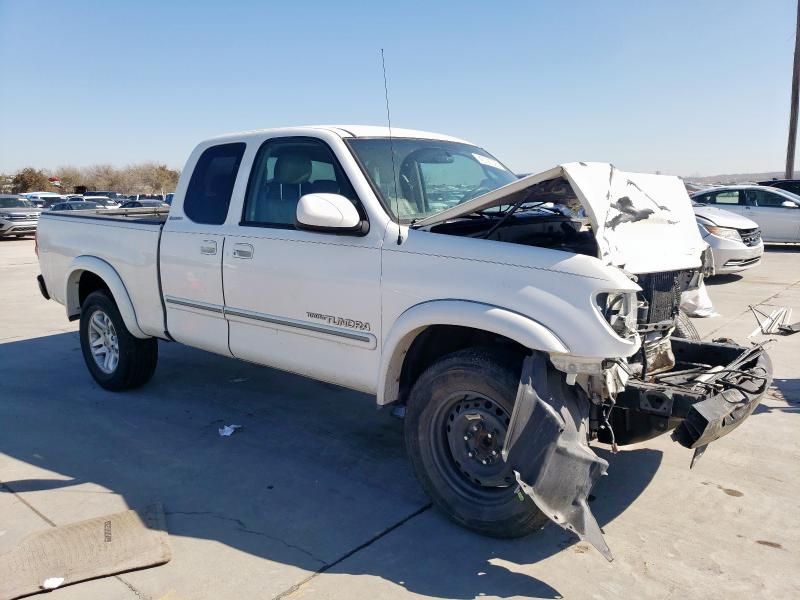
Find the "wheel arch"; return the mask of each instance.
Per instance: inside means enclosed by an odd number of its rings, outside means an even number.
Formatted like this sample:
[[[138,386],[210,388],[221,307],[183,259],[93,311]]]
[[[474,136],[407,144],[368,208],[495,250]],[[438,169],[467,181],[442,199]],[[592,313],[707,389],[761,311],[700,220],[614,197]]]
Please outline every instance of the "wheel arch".
[[[501,307],[477,302],[458,300],[438,300],[421,303],[408,309],[396,320],[383,345],[377,390],[377,403],[381,405],[390,404],[404,399],[415,379],[435,358],[466,347],[487,342],[508,344],[511,350],[521,351],[538,350],[545,352],[568,353],[568,348],[558,336],[545,326],[529,317]]]
[[[68,318],[73,321],[80,316],[81,306],[86,296],[93,291],[104,290],[109,292],[116,304],[127,328],[134,337],[144,339],[152,337],[144,333],[138,323],[134,307],[127,290],[121,278],[115,269],[108,263],[96,257],[88,256],[79,256],[74,259],[67,270],[67,275],[65,285],[65,305]]]

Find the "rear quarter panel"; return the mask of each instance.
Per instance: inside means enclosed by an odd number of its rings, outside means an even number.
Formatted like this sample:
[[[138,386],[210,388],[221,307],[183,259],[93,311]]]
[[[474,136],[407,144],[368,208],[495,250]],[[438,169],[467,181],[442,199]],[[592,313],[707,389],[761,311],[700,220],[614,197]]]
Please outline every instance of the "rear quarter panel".
[[[93,256],[111,265],[121,278],[133,305],[138,323],[144,333],[155,336],[164,336],[164,326],[157,266],[157,259],[160,229],[160,225],[118,221],[104,218],[64,216],[43,213],[40,221],[38,239],[40,264],[42,273],[52,298],[62,304],[66,304],[66,292],[70,266],[77,256]]]

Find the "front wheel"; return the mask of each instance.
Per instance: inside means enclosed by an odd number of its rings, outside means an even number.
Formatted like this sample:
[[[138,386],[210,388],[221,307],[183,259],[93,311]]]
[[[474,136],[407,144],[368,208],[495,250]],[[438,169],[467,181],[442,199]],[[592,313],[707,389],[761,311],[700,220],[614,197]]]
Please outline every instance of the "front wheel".
[[[679,338],[697,341],[701,340],[700,336],[687,314],[681,310],[675,322],[675,328],[672,335]]]
[[[512,411],[519,380],[519,360],[505,359],[489,350],[469,349],[449,354],[426,370],[413,387],[408,402],[405,424],[405,439],[407,451],[418,479],[435,504],[456,522],[480,533],[496,537],[520,537],[542,528],[548,519],[525,494],[520,493],[512,469],[502,458],[501,453]]]
[[[141,339],[134,337],[127,329],[115,303],[106,291],[96,291],[88,295],[81,307],[80,338],[83,357],[92,376],[101,387],[114,391],[134,388],[143,385],[152,377],[156,367],[158,355],[158,347],[156,338]]]

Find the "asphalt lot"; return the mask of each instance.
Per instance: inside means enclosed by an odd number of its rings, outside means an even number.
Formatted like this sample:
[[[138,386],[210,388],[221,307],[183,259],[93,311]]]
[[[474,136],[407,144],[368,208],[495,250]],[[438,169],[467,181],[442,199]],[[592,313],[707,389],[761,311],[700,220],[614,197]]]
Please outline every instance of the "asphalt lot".
[[[371,397],[173,344],[161,343],[159,367],[151,384],[132,393],[110,394],[93,383],[82,361],[75,323],[67,323],[62,306],[42,300],[34,281],[38,268],[31,240],[0,240],[0,509],[0,553],[10,549],[25,535],[50,527],[157,502],[164,503],[173,559],[163,566],[87,582],[53,591],[51,599],[337,598],[476,597],[607,598],[800,598],[800,365],[800,335],[778,338],[772,349],[777,388],[740,429],[712,445],[696,467],[689,471],[690,453],[664,437],[611,454],[601,445],[597,451],[610,461],[609,475],[595,487],[592,506],[616,559],[609,564],[595,550],[554,525],[523,540],[501,541],[479,537],[454,525],[430,507],[411,473],[402,445],[402,422],[376,407]],[[694,321],[703,336],[744,339],[756,326],[746,304],[763,302],[795,308],[794,322],[800,319],[800,249],[770,249],[762,265],[751,273],[714,280],[708,288],[721,317]],[[219,437],[217,428],[235,422],[244,428],[229,438]]]

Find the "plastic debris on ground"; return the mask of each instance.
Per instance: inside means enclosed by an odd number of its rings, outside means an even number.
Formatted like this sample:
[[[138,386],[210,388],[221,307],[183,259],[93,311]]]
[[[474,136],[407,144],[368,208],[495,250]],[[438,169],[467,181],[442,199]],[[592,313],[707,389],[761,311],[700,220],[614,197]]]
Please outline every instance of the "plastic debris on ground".
[[[218,429],[219,435],[223,437],[228,437],[232,435],[236,430],[241,429],[242,425],[231,424],[233,425],[226,425]]]
[[[792,313],[792,308],[786,307],[774,307],[771,305],[749,305],[748,307],[757,321],[758,325],[748,337],[752,337],[760,333],[766,335],[779,333],[785,335],[791,335],[800,331],[800,323],[790,324]],[[768,314],[756,307],[759,306],[768,306],[774,309]]]
[[[697,289],[684,291],[681,295],[681,302],[680,307],[688,316],[705,318],[716,317],[720,314],[714,310],[713,304],[708,293],[704,282],[701,282]]]
[[[55,589],[59,587],[65,581],[64,577],[50,577],[52,578],[45,579],[41,586],[42,589]]]

